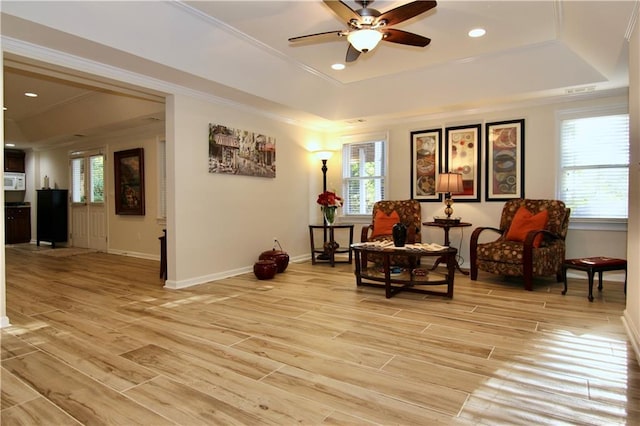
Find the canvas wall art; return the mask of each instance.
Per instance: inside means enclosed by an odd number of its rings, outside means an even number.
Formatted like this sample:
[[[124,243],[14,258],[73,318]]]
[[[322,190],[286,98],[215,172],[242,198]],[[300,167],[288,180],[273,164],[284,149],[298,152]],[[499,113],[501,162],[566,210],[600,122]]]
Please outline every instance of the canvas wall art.
[[[218,124],[209,123],[209,173],[225,174],[275,178],[276,174],[276,142],[275,138],[262,134],[233,128]]]
[[[435,201],[440,201],[442,198],[442,194],[436,192],[436,184],[440,169],[442,142],[441,137],[442,133],[441,129],[435,129],[411,132],[411,153],[412,157],[411,166],[411,190],[412,198],[422,202]]]
[[[487,140],[486,147],[487,168],[486,183],[486,201],[501,201],[516,198],[524,198],[524,119],[491,123],[486,123],[486,136]]]
[[[481,137],[481,124],[453,127],[446,128],[446,152],[447,158],[446,171],[461,174],[463,179],[464,193],[454,195],[456,201],[480,202],[480,185],[481,153],[480,149]]]

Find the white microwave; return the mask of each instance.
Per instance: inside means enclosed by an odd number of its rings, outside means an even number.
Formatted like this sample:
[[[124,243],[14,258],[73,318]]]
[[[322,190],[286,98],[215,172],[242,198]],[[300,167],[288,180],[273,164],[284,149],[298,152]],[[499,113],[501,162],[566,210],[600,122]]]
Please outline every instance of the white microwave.
[[[25,173],[5,172],[4,175],[4,191],[23,191],[26,189],[25,184]]]

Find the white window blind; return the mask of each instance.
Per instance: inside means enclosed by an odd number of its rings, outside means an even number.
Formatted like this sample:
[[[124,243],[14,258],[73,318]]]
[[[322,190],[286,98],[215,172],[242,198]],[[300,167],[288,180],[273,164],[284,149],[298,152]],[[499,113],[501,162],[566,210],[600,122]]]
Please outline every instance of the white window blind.
[[[560,125],[561,148],[560,153],[560,166],[559,197],[572,209],[571,214],[573,218],[590,219],[626,219],[628,215],[629,127],[628,114],[614,114],[562,119]]]
[[[343,211],[345,215],[366,215],[371,213],[374,202],[385,199],[386,161],[385,140],[374,140],[370,141],[349,143],[343,145],[343,194],[344,202]]]

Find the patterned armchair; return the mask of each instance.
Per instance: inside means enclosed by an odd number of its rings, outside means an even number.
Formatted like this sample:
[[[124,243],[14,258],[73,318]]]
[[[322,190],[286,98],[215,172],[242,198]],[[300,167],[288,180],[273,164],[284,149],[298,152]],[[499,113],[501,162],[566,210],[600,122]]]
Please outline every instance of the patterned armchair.
[[[562,281],[562,265],[565,259],[565,239],[567,234],[570,214],[570,209],[560,200],[544,200],[517,199],[506,202],[502,212],[499,229],[488,227],[477,227],[472,234],[470,245],[471,280],[477,280],[478,270],[509,276],[523,276],[525,290],[532,290],[532,281],[534,276],[546,276],[555,274],[558,282]],[[521,207],[525,207],[529,214],[536,215],[546,210],[548,217],[545,228],[525,231],[522,241],[514,241],[511,235],[510,228],[518,211]],[[494,241],[485,243],[479,243],[480,236],[485,231],[492,231],[499,234],[498,238]]]
[[[401,222],[407,227],[406,243],[417,243],[421,242],[421,229],[422,223],[420,202],[413,200],[386,200],[376,202],[373,207],[372,212],[372,223],[363,227],[361,233],[361,242],[376,241],[393,240],[391,232],[391,226],[396,223]],[[401,264],[406,263],[406,256],[401,256],[396,259],[392,255],[391,260],[392,264]],[[369,255],[367,260],[379,263],[381,262],[381,256]]]

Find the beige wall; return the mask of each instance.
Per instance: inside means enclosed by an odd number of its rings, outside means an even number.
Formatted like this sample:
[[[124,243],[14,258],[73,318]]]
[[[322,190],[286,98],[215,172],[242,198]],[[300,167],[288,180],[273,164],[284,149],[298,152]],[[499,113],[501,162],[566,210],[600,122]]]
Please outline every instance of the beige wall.
[[[630,85],[629,89],[630,105],[630,142],[631,152],[629,180],[630,184],[629,199],[629,215],[628,264],[628,277],[627,304],[624,316],[625,323],[638,360],[640,363],[640,31],[636,25],[630,41],[629,50],[629,63]]]
[[[292,258],[308,256],[308,236],[310,186],[317,169],[308,150],[312,142],[319,137],[316,133],[282,123],[248,111],[176,94],[167,101],[167,154],[171,164],[168,171],[168,198],[170,209],[168,215],[169,287],[180,287],[206,281],[249,270],[261,252],[271,248],[275,236]],[[267,134],[276,138],[276,158],[277,170],[276,179],[208,173],[208,123],[217,123],[236,128]]]

